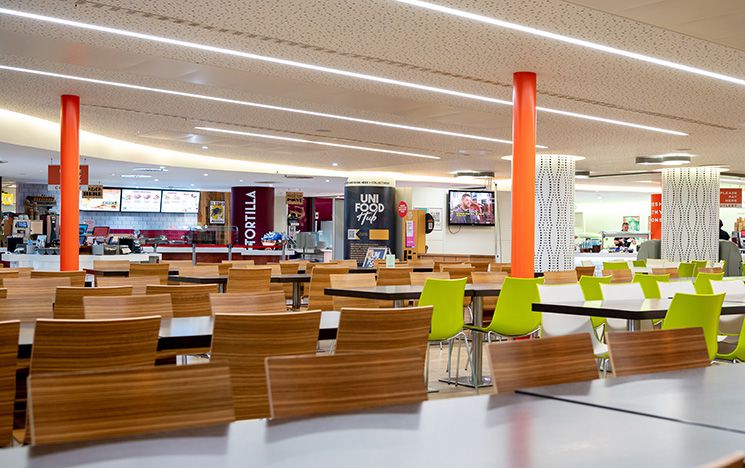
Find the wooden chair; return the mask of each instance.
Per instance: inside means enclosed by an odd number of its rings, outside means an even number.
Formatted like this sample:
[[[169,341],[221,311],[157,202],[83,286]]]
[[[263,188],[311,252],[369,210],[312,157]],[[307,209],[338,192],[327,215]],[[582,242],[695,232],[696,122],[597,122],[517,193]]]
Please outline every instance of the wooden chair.
[[[232,260],[228,262],[231,263],[233,268],[244,268],[247,266],[254,266],[256,261],[252,260]],[[229,261],[223,260],[224,264],[225,263]]]
[[[488,261],[476,260],[472,260],[468,262],[470,263],[470,265],[474,267],[474,271],[479,272],[488,272],[491,262],[487,260]]]
[[[141,276],[156,276],[160,278],[161,284],[167,284],[170,267],[169,263],[149,264],[138,264],[134,263],[130,265],[129,275],[130,277]]]
[[[502,272],[511,273],[511,264],[509,263],[497,263],[495,262],[490,264],[489,271],[492,272]]]
[[[20,272],[15,269],[1,269],[0,272],[0,279],[11,278],[17,278],[19,277],[19,273]]]
[[[321,311],[308,312],[288,312],[277,314],[215,314],[211,360],[217,363],[227,363],[230,368],[230,374],[236,418],[241,419],[265,418],[270,415],[267,393],[267,382],[264,362],[266,357],[288,355],[315,354],[320,326]]]
[[[106,260],[93,260],[93,269],[98,270],[120,270],[129,271],[130,267],[130,262],[126,260],[114,260],[110,261]]]
[[[350,273],[348,267],[325,266],[323,267],[313,267],[311,275],[311,281],[309,287],[309,309],[328,310],[333,310],[333,298],[330,296],[326,296],[324,290],[330,287],[330,275],[342,275]]]
[[[99,287],[95,288],[77,287],[58,287],[55,298],[54,311],[54,319],[84,319],[83,298],[89,296],[126,296],[132,294],[132,286],[121,286],[119,287]]]
[[[291,259],[293,260],[280,260],[279,262],[280,266],[286,264],[297,264],[298,266],[298,272],[302,271],[306,271],[307,264],[310,262],[307,260],[295,259]]]
[[[474,272],[471,274],[472,284],[501,284],[508,275],[506,272],[494,272],[490,271],[488,272]],[[492,313],[495,310],[498,299],[497,297],[483,297],[482,305],[483,311]]]
[[[413,267],[396,267],[394,268],[379,268],[377,271],[377,285],[381,286],[394,285],[410,285],[410,275],[413,271]]]
[[[231,293],[256,292],[268,292],[270,289],[272,271],[270,267],[258,267],[254,268],[231,268],[229,271],[226,292]]]
[[[369,273],[363,274],[350,274],[330,275],[330,287],[337,288],[374,288],[376,284],[375,274]],[[337,296],[332,296],[333,310],[340,310],[343,308],[370,308],[391,307],[390,300],[389,302],[367,299]]]
[[[75,287],[84,287],[85,283],[86,273],[83,271],[39,271],[33,270],[30,275],[30,279],[41,278],[70,278],[70,286]]]
[[[397,309],[365,309],[345,308],[341,310],[335,348],[335,353],[352,353],[399,349],[408,349],[416,353],[426,354],[429,333],[431,325],[432,306],[424,307]]]
[[[149,285],[161,285],[161,278],[157,276],[132,276],[126,277],[108,276],[98,276],[95,281],[97,287],[131,286],[133,295],[142,295],[146,294],[146,290]]]
[[[36,321],[30,367],[30,374],[58,372],[70,372],[84,370],[153,366],[156,358],[160,320],[160,316],[152,316],[127,319],[97,320],[51,320],[41,319]]]
[[[29,278],[31,277],[31,273],[34,269],[31,267],[18,267],[14,269],[18,272],[18,277],[23,278]]]
[[[266,370],[272,419],[294,418],[329,413],[356,411],[389,405],[419,403],[426,400],[426,387],[421,374],[425,359],[410,349],[317,356],[273,356],[266,359]]]
[[[38,278],[34,279],[18,277],[20,278],[6,278],[2,280],[2,285],[7,291],[7,297],[44,297],[54,301],[57,287],[71,287],[70,278]]]
[[[519,340],[493,343],[487,346],[491,364],[492,380],[496,393],[508,393],[522,387],[531,387],[593,380],[599,377],[597,366],[590,336],[586,334],[574,334],[529,340]]]
[[[419,286],[423,286],[427,278],[442,279],[450,279],[450,273],[446,272],[436,272],[411,272],[409,275],[411,285]]]
[[[561,271],[548,271],[544,272],[544,284],[561,284],[578,283],[577,274],[575,270],[565,270]]]
[[[273,313],[282,313],[287,312],[287,308],[283,293],[276,291],[270,291],[261,293],[241,293],[219,294],[210,294],[210,303],[213,314],[250,314]]]
[[[656,330],[629,332],[610,332],[606,334],[613,376],[622,376],[706,367],[711,363],[702,328],[684,328],[682,329]]]
[[[442,266],[447,265],[463,265],[462,262],[454,261],[435,260],[433,264],[433,271],[438,272],[442,271]]]
[[[184,276],[209,277],[220,276],[220,270],[217,264],[213,264],[207,265],[203,264],[199,265],[190,265],[179,267],[179,275]]]
[[[434,262],[433,260],[425,259],[412,259],[407,262],[407,266],[414,268],[430,268],[434,269]]]
[[[357,268],[358,266],[357,260],[351,259],[346,259],[342,260],[338,260],[335,264],[342,267],[353,268]]]
[[[4,288],[0,288],[0,299],[4,299],[7,298],[7,289]]]
[[[736,452],[711,462],[704,465],[699,466],[698,468],[741,468],[745,467],[745,453],[741,452]]]
[[[628,283],[632,282],[633,276],[631,269],[605,269],[601,271],[603,276],[612,276],[611,283]]]
[[[703,267],[705,268],[700,268],[698,269],[698,273],[722,273],[724,268],[720,267]]]
[[[663,268],[651,268],[651,274],[656,275],[662,275],[669,274],[671,278],[679,278],[679,272],[677,267],[667,267]]]
[[[108,296],[92,297],[84,297],[83,302],[85,319],[101,319],[132,318],[147,316],[159,316],[162,318],[172,318],[174,313],[171,301],[171,296],[167,294],[159,294],[155,295]]]
[[[575,268],[577,282],[578,281],[580,280],[582,276],[594,276],[595,272],[595,266],[579,266]]]
[[[167,294],[171,297],[172,313],[174,317],[185,317],[208,316],[212,316],[212,311],[210,299],[210,295],[218,293],[218,284],[205,284],[203,285],[151,285],[147,287],[146,292],[147,296]]]
[[[218,274],[221,276],[227,276],[230,268],[234,268],[233,263],[223,261],[223,263],[217,264],[218,270]]]
[[[10,445],[12,441],[14,405],[16,390],[16,373],[18,346],[20,325],[20,321],[4,321],[0,323],[0,447],[5,447]]]
[[[48,319],[53,319],[53,299],[47,296],[40,296],[33,295],[29,296],[16,296],[0,299],[0,321],[13,320],[17,320],[24,323],[29,323],[41,318]]]
[[[469,273],[475,271],[475,268],[471,264],[467,263],[445,263],[440,265],[439,271],[445,271],[449,272],[460,271]]]
[[[147,368],[37,375],[29,376],[29,404],[31,419],[31,442],[35,445],[42,445],[89,441],[107,438],[135,436],[163,431],[202,427],[229,423],[235,420],[231,392],[228,366],[209,364],[189,366],[162,366]]]

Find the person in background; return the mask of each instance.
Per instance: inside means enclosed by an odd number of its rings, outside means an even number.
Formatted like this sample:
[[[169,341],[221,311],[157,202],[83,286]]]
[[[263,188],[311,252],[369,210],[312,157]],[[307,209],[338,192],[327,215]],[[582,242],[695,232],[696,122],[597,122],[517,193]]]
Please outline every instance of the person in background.
[[[621,238],[614,238],[614,244],[617,248],[622,249],[627,249],[633,244],[635,244],[635,239],[632,237],[625,237]],[[629,231],[629,222],[623,222],[621,230],[623,232]]]
[[[461,196],[461,201],[457,207],[451,211],[450,218],[450,224],[478,224],[479,222],[481,213],[480,206],[475,202],[470,194],[466,193]]]
[[[721,219],[719,221],[719,239],[722,240],[730,240],[730,235],[724,230],[723,229],[723,223]]]

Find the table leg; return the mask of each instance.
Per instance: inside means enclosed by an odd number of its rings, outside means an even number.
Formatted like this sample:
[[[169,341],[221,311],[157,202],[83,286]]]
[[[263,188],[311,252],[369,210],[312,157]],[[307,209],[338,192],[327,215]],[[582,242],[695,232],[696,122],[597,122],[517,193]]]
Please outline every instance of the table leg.
[[[299,310],[301,306],[301,283],[297,281],[292,283],[292,308],[295,310]]]
[[[637,331],[641,330],[641,321],[639,320],[627,320],[627,331]]]
[[[393,307],[396,308],[403,308],[404,306],[404,301],[399,299],[393,301]]]

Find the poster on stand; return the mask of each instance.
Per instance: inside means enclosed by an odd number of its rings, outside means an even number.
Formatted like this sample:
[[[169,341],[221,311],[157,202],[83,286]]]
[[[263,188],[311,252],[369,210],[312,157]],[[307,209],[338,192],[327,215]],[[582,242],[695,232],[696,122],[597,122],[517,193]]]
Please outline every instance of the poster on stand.
[[[364,262],[369,248],[386,248],[391,251],[395,251],[395,232],[397,220],[395,200],[395,184],[393,180],[361,177],[349,179],[345,187],[344,206],[344,225],[346,234],[344,245],[344,259],[355,259],[360,265]]]

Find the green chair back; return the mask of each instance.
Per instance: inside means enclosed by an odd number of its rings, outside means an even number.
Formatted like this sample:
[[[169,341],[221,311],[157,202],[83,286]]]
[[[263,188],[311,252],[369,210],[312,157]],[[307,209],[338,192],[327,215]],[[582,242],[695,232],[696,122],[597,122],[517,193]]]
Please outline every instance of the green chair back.
[[[532,311],[532,304],[541,301],[537,285],[543,283],[543,278],[518,278],[508,277],[503,282],[498,301],[491,321],[484,331],[490,331],[503,336],[522,336],[530,334],[539,327],[541,320],[541,313]]]
[[[643,260],[634,260],[632,263],[634,267],[646,267],[647,265],[646,259],[641,259]]]
[[[717,359],[721,359],[733,361],[745,361],[745,320],[742,325],[737,343],[734,349],[728,353],[717,353]]]
[[[658,282],[668,282],[670,275],[668,274],[657,275],[647,274],[638,274],[634,276],[633,282],[641,285],[644,295],[646,299],[659,299],[661,295]]]
[[[673,298],[665,318],[662,323],[662,329],[693,328],[699,327],[703,329],[704,335],[711,360],[715,358],[717,350],[717,337],[720,314],[725,294],[693,294],[677,293]]]
[[[711,280],[716,280],[718,281],[723,279],[724,273],[723,272],[719,273],[698,273],[698,274],[694,283],[694,288],[697,294],[713,294],[713,289],[711,285]]]
[[[600,284],[610,284],[612,281],[612,276],[599,277],[591,276],[581,276],[579,283],[586,301],[603,300],[602,290],[601,292]]]
[[[431,328],[429,336],[429,341],[444,341],[451,338],[463,330],[464,325],[463,310],[464,291],[467,281],[466,277],[452,280],[428,278],[425,282],[419,301],[419,306],[433,306]]]
[[[680,277],[689,278],[694,277],[695,266],[693,262],[683,262],[679,264],[678,273]]]
[[[694,269],[693,274],[694,278],[697,274],[699,269],[701,268],[705,268],[707,265],[708,261],[706,260],[692,260],[694,261],[690,262],[694,264]]]
[[[618,270],[629,269],[629,266],[627,262],[603,262],[603,269],[606,270]]]

